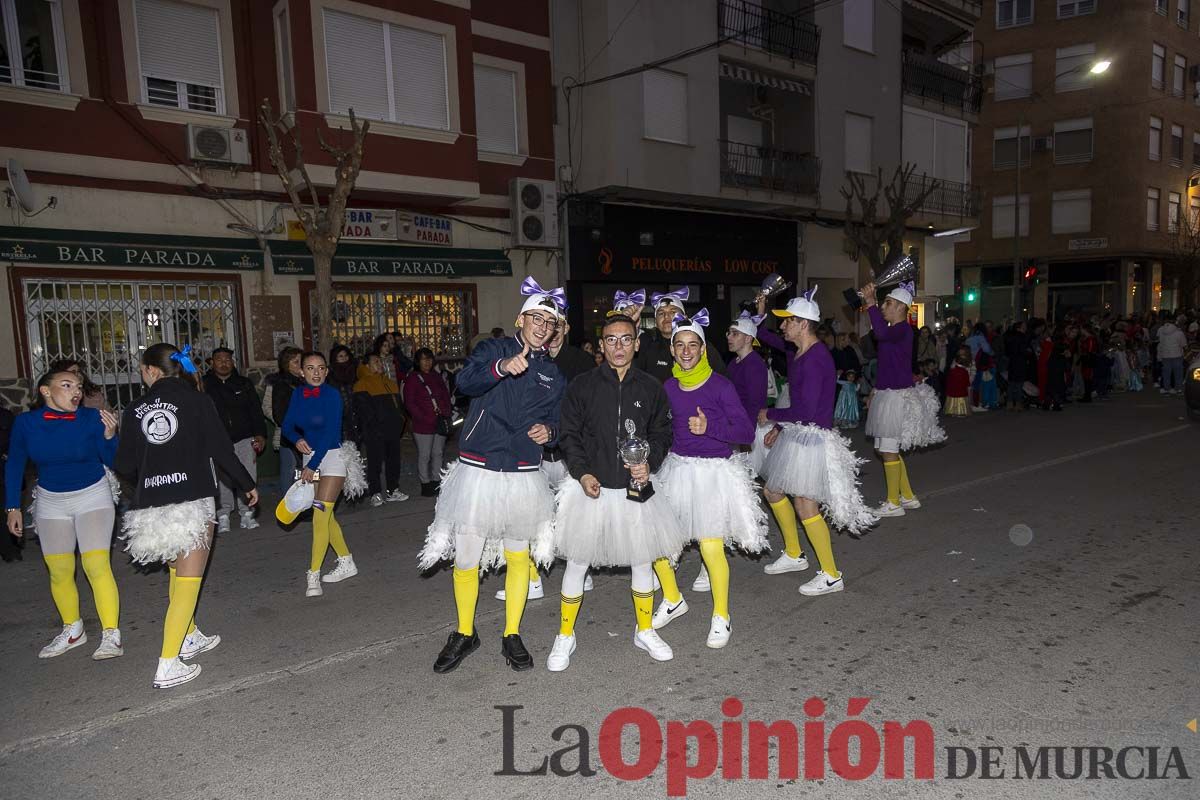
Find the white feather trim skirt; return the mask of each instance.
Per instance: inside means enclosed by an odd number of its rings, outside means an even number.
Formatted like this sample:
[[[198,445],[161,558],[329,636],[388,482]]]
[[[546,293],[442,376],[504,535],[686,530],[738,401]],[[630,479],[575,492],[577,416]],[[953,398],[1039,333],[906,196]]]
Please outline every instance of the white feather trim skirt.
[[[757,426],[755,438],[748,456],[748,465],[755,474],[760,476],[764,475],[764,465],[769,452],[764,440],[766,436],[774,426],[774,422]]]
[[[356,445],[352,442],[346,441],[339,448],[327,451],[318,468],[320,474],[331,477],[344,477],[345,481],[342,490],[343,496],[351,500],[363,495],[367,488],[366,471],[363,460]],[[311,458],[311,454],[303,455],[303,465],[307,467]]]
[[[924,447],[945,441],[947,436],[938,419],[940,404],[936,392],[929,385],[922,383],[906,389],[896,390],[875,390],[871,397],[865,432],[867,438],[888,438],[898,440],[901,451]]]
[[[568,468],[565,460],[551,461],[547,461],[543,460],[540,467],[541,471],[546,477],[552,489],[556,489],[560,483],[569,478]]]
[[[760,552],[768,547],[767,532],[767,516],[745,454],[736,454],[728,458],[685,457],[670,452],[656,475],[655,485],[666,498],[677,520],[692,541],[710,538],[721,538],[728,545],[750,553]]]
[[[565,481],[558,489],[558,509],[554,522],[554,550],[560,557],[594,566],[627,566],[649,563],[663,557],[675,558],[691,540],[689,533],[675,517],[656,475],[651,475],[656,493],[644,503],[627,500],[626,490],[602,488],[600,498],[586,496],[579,481]]]
[[[169,562],[194,550],[208,547],[209,527],[216,522],[215,498],[209,497],[162,506],[126,511],[122,519],[122,538],[126,540],[125,549],[136,563]]]
[[[419,567],[423,571],[455,556],[455,537],[460,534],[478,536],[486,540],[480,567],[483,572],[504,564],[503,539],[528,541],[534,558],[544,565],[551,560],[551,537],[554,512],[554,495],[545,475],[539,470],[520,472],[500,472],[454,462],[444,470],[435,510],[435,519],[429,527],[424,545],[419,555]]]
[[[858,472],[864,461],[851,450],[849,440],[839,432],[809,424],[785,424],[767,459],[765,484],[768,490],[794,497],[802,497],[818,502],[827,518],[834,526],[857,534],[875,524],[879,520],[864,503],[859,487]]]

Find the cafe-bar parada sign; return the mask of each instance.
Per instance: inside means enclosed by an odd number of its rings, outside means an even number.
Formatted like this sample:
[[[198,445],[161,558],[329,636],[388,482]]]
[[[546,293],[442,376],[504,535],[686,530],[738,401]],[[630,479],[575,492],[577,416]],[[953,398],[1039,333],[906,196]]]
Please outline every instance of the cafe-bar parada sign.
[[[451,220],[439,216],[379,209],[347,209],[343,238],[354,240],[399,241],[453,248],[453,229]]]
[[[343,238],[361,240],[376,240],[395,241],[398,237],[397,212],[393,210],[371,209],[345,209],[345,224],[343,232]]]

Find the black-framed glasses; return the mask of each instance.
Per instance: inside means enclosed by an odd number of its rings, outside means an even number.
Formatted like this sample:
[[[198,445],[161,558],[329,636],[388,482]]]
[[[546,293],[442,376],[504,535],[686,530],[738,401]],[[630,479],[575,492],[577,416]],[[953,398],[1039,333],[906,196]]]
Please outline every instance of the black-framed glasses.
[[[559,324],[559,320],[555,317],[531,313],[526,313],[526,315],[532,322],[534,326],[539,329],[548,329],[553,330],[557,328]]]

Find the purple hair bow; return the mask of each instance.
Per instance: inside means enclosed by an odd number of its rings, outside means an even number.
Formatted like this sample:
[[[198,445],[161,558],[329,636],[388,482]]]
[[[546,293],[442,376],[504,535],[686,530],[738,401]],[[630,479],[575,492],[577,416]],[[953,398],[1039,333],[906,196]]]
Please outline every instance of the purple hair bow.
[[[688,325],[695,324],[701,327],[708,327],[709,323],[709,315],[707,309],[705,308],[699,311],[689,319],[683,315],[677,314],[673,321],[673,326],[678,327],[681,325]]]
[[[622,290],[618,290],[614,293],[613,302],[613,309],[619,309],[629,305],[633,305],[644,306],[646,301],[646,290],[643,288],[628,294]]]
[[[534,278],[531,276],[525,278],[520,288],[521,294],[525,296],[544,295],[549,297],[560,309],[565,311],[567,308],[567,301],[565,293],[562,287],[547,291],[543,289]]]
[[[803,298],[807,301],[812,302],[815,295],[819,286],[813,285],[811,288],[803,293]]]
[[[897,287],[906,291],[911,295],[915,295],[915,281],[908,281],[906,282],[901,282]]]
[[[753,315],[748,311],[742,311],[737,319],[745,319],[751,321],[756,326],[760,325],[767,314],[759,315]]]
[[[687,286],[674,291],[663,293],[653,293],[651,297],[651,305],[657,308],[662,300],[678,300],[681,304],[689,299],[689,290]]]

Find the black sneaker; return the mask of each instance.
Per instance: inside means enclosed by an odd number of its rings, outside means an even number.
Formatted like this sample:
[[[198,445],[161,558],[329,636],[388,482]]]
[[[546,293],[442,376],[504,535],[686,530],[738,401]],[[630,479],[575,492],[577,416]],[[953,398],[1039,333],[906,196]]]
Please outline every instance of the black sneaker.
[[[533,659],[523,644],[519,633],[503,636],[502,647],[502,653],[508,665],[515,671],[525,671],[533,668]]]
[[[450,634],[446,643],[436,660],[433,668],[435,673],[442,674],[455,670],[467,656],[479,648],[480,644],[477,631],[468,636],[456,631]]]

